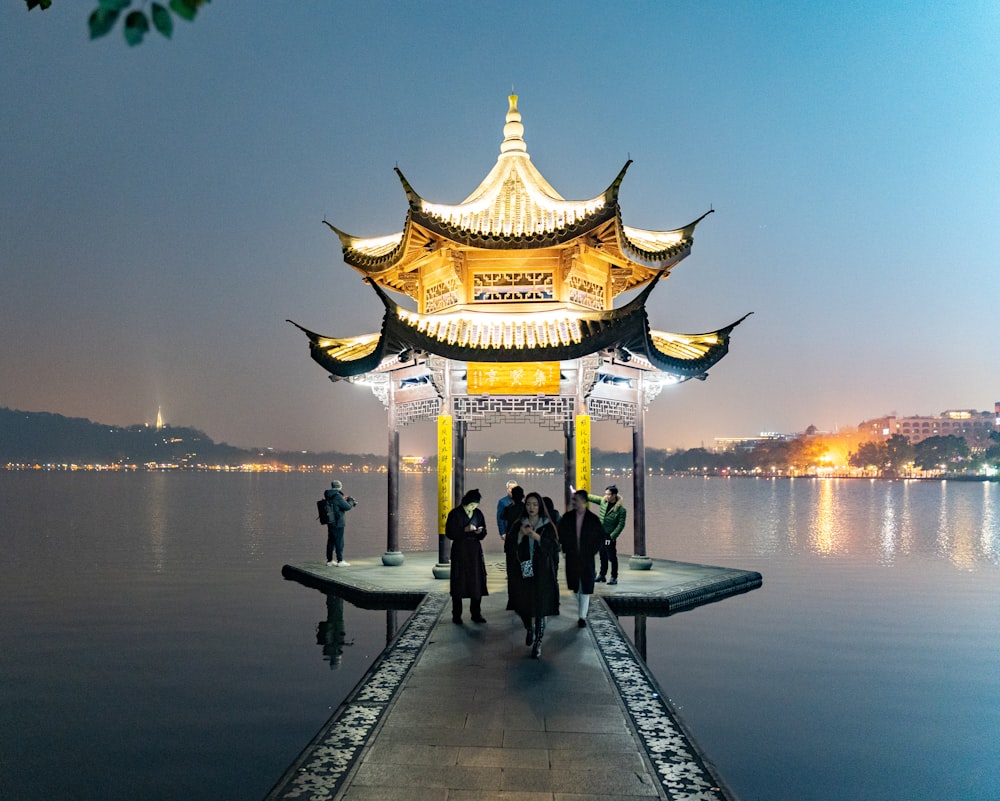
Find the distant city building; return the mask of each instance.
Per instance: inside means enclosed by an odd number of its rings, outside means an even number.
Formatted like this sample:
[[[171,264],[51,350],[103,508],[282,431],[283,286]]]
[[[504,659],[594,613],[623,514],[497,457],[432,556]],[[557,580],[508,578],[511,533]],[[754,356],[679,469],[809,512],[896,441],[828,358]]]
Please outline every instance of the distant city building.
[[[866,432],[875,438],[885,440],[894,434],[904,435],[913,445],[934,436],[960,436],[970,445],[983,445],[988,439],[990,432],[997,430],[1000,422],[1000,402],[996,402],[994,412],[970,410],[948,410],[933,416],[915,416],[899,417],[891,415],[862,422],[858,427],[859,431]]]
[[[781,434],[773,432],[762,432],[758,437],[714,437],[715,451],[751,451],[763,444],[770,442],[786,441],[792,439],[794,435]]]

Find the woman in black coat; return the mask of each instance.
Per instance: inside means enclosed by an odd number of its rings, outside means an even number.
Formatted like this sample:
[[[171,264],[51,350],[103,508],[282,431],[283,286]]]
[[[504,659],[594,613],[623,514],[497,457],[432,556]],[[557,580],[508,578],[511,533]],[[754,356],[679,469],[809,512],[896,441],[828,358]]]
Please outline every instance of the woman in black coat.
[[[524,517],[517,525],[508,527],[505,543],[508,568],[508,609],[518,613],[526,629],[526,645],[532,645],[532,657],[540,657],[546,615],[559,615],[559,592],[558,579],[559,545],[555,527],[544,513],[543,498],[533,491],[526,496]],[[530,563],[530,576],[524,576],[523,563]]]
[[[589,500],[588,491],[580,489],[575,491],[572,497],[572,508],[563,515],[558,526],[558,532],[562,550],[566,557],[566,576],[568,588],[577,595],[579,620],[577,625],[584,628],[589,608],[590,596],[593,592],[596,578],[594,560],[604,538],[603,528],[597,515],[590,511],[588,507]]]
[[[478,507],[482,496],[476,488],[465,493],[459,506],[449,512],[445,527],[445,535],[453,542],[450,558],[450,593],[452,597],[452,619],[455,624],[462,624],[462,598],[469,598],[471,619],[476,623],[487,623],[481,613],[481,598],[488,595],[485,563],[481,542],[486,536],[485,517]]]

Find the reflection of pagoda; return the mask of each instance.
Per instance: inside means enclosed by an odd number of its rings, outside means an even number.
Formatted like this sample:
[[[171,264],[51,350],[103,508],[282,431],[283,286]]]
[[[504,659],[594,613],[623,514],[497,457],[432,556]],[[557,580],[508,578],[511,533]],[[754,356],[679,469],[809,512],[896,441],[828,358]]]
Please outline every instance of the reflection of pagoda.
[[[677,230],[653,231],[629,227],[622,222],[617,195],[629,161],[606,190],[589,200],[563,200],[533,165],[526,149],[516,96],[511,96],[498,162],[478,187],[460,205],[435,204],[420,197],[397,168],[410,207],[401,232],[376,238],[353,237],[331,226],[341,240],[345,262],[365,278],[386,308],[379,332],[347,338],[326,337],[305,329],[312,356],[332,377],[369,385],[389,411],[389,552],[395,552],[399,427],[420,420],[439,420],[440,504],[442,515],[463,491],[465,433],[503,422],[533,422],[565,433],[567,446],[567,485],[589,486],[589,421],[614,420],[633,429],[636,555],[645,555],[643,411],[664,385],[706,376],[708,370],[727,353],[730,333],[740,320],[714,332],[689,336],[650,329],[645,303],[658,281],[690,253],[695,227],[706,215]],[[400,308],[385,290],[405,295],[416,302],[416,312]],[[629,303],[614,309],[614,297],[637,288],[642,289]],[[454,485],[448,480],[454,457]]]

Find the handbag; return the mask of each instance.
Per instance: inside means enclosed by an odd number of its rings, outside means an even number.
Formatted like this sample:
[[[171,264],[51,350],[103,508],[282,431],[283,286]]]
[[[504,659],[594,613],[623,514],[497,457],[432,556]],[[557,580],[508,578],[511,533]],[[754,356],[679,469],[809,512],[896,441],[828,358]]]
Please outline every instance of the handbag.
[[[522,578],[533,578],[534,574],[532,558],[534,550],[534,540],[526,537],[523,541],[518,543],[517,548],[521,571]],[[520,558],[526,549],[528,558],[524,560]],[[525,543],[527,546],[525,549]]]

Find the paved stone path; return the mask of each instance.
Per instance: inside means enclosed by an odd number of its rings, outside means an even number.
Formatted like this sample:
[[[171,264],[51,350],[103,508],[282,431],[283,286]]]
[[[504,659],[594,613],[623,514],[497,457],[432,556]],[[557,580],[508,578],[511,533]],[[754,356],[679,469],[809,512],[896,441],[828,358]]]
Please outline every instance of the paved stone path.
[[[574,597],[563,591],[561,616],[549,618],[540,661],[531,658],[519,618],[504,610],[506,594],[492,562],[489,569],[491,593],[482,606],[487,623],[461,625],[452,624],[446,582],[435,582],[401,632],[269,795],[267,801],[286,799],[365,801],[494,801],[613,801],[648,798],[718,801],[732,797],[677,720],[654,677],[648,672],[602,597],[594,596],[586,628],[578,628]],[[323,567],[338,581],[344,582],[352,568]],[[639,575],[623,571],[623,584]],[[392,583],[403,583],[403,573],[396,573]]]

